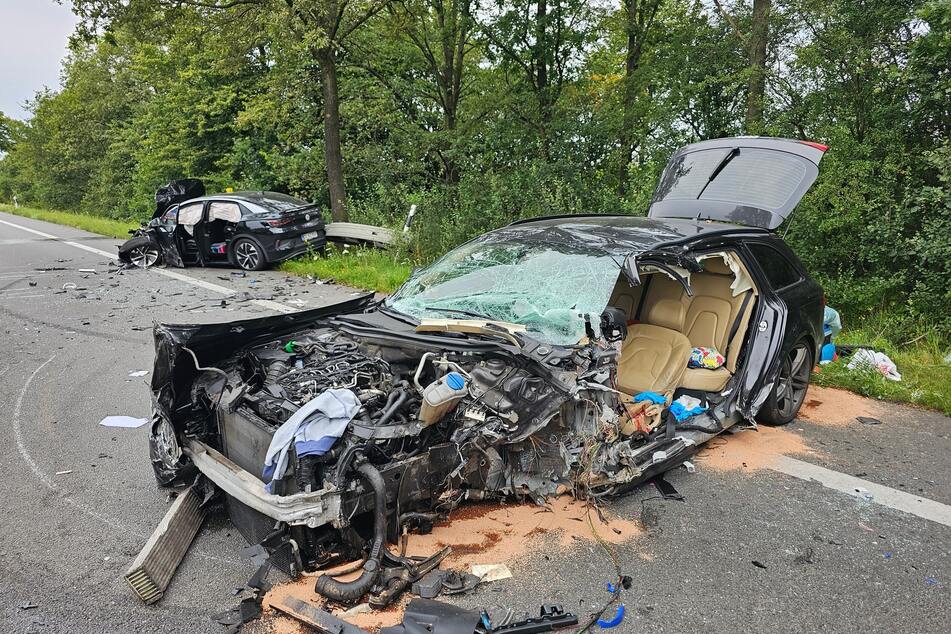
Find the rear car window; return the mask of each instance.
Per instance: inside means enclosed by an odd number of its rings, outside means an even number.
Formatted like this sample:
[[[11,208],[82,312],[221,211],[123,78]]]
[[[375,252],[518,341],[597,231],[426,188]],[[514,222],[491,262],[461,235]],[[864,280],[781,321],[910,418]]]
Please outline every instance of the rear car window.
[[[764,244],[756,243],[748,243],[748,247],[773,288],[778,289],[794,284],[802,279],[802,275],[790,260],[778,250]]]
[[[733,202],[760,209],[773,210],[783,208],[797,192],[807,175],[806,168],[801,158],[786,153],[756,148],[744,148],[724,166],[721,172],[708,185],[708,180],[722,160],[729,154],[731,148],[717,148],[691,152],[682,156],[664,171],[653,202],[669,200],[704,200]]]

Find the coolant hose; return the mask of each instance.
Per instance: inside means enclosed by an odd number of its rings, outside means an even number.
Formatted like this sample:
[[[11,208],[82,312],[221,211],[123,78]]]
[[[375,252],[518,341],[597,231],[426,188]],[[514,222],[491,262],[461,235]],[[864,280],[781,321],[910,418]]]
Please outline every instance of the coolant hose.
[[[374,491],[374,540],[366,561],[363,565],[363,573],[356,579],[345,583],[326,575],[320,576],[315,583],[315,591],[328,599],[341,603],[348,603],[358,600],[370,590],[380,574],[382,553],[386,537],[386,492],[384,479],[377,469],[367,462],[364,462],[357,467],[358,472]]]
[[[410,396],[409,390],[404,389],[400,389],[398,397],[385,410],[376,424],[383,427],[404,407]]]

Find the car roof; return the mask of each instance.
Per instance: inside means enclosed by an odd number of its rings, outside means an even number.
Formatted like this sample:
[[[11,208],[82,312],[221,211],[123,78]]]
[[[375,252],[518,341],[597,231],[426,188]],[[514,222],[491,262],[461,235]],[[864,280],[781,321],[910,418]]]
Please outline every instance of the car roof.
[[[520,220],[500,229],[485,234],[480,240],[506,239],[540,241],[567,247],[592,248],[609,253],[620,255],[643,251],[665,245],[695,241],[714,235],[730,234],[771,235],[769,231],[760,228],[741,226],[722,222],[651,218],[629,215],[580,214],[576,215],[553,216]]]
[[[295,197],[280,192],[264,191],[240,191],[206,195],[190,199],[179,204],[211,200],[228,200],[261,204],[265,204],[270,201],[278,202],[282,204],[293,203],[300,203],[307,204],[307,202]]]

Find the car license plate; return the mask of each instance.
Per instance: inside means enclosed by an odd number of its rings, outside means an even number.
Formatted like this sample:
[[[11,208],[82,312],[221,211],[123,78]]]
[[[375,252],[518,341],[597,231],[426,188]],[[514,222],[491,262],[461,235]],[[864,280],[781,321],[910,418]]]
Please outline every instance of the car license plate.
[[[311,232],[303,234],[302,237],[303,241],[307,242],[313,240],[317,239],[322,236],[320,231],[314,231],[316,232]]]

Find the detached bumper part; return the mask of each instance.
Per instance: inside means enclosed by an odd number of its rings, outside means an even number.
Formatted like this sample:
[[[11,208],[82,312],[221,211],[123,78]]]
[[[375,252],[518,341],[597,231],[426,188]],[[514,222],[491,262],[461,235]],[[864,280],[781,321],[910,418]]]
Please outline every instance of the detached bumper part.
[[[321,491],[283,496],[268,493],[262,481],[230,460],[215,449],[197,440],[190,440],[184,451],[201,473],[227,494],[253,509],[278,521],[291,525],[304,525],[313,528],[334,522],[339,516],[340,499],[338,493]]]
[[[161,599],[179,565],[195,537],[205,517],[205,510],[202,505],[203,498],[197,485],[192,485],[177,497],[158,526],[131,565],[124,577],[138,597],[147,604],[152,604]]]

